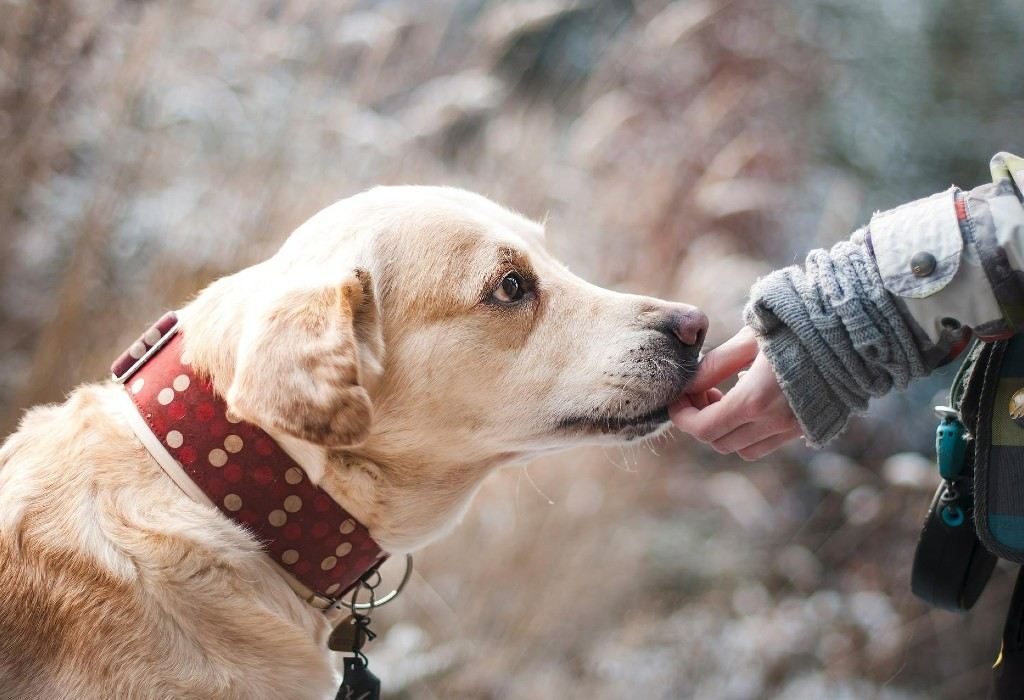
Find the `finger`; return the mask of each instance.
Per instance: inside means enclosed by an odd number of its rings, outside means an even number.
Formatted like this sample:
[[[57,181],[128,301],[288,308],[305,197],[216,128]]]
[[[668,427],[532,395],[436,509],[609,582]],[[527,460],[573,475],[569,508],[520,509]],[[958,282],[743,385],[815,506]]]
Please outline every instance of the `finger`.
[[[776,435],[787,432],[792,429],[791,425],[781,423],[773,420],[756,419],[742,425],[731,432],[712,442],[711,447],[721,454],[729,454],[739,451],[768,439]]]
[[[688,393],[700,393],[715,386],[750,364],[757,355],[758,347],[753,331],[746,326],[734,336],[706,354],[698,367],[695,377],[686,388]]]
[[[724,395],[721,391],[716,388],[712,388],[705,392],[687,397],[692,405],[696,408],[702,410],[708,406],[720,400]]]
[[[797,428],[780,434],[779,434],[738,451],[739,456],[746,461],[753,461],[761,459],[775,451],[784,445],[802,436],[802,430]]]
[[[675,402],[669,407],[670,415],[674,411],[679,411],[685,409],[694,408],[698,410],[702,409],[704,406],[700,405],[700,395],[695,395],[683,394],[675,400]]]
[[[692,405],[699,410],[706,408],[710,402],[708,398],[707,392],[701,392],[703,393],[696,394],[689,397]]]
[[[695,437],[702,442],[711,443],[730,433],[748,420],[742,406],[743,398],[735,391],[723,395],[720,399],[701,410],[691,406],[674,406],[670,408],[670,416],[675,425],[681,430]]]
[[[692,395],[688,394],[681,395],[670,407],[670,412],[679,410],[683,408],[693,407],[702,410],[708,406],[721,400],[724,395],[722,391],[716,388],[713,388],[701,393]]]

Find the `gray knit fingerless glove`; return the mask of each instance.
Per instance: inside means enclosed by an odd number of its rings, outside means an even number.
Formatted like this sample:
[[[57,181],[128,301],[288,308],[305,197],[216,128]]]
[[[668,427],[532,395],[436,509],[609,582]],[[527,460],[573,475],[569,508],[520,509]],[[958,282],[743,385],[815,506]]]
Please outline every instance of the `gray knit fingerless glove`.
[[[910,380],[929,372],[911,330],[892,296],[886,291],[862,230],[828,250],[814,250],[807,256],[805,269],[795,265],[772,273],[754,284],[744,318],[758,336],[760,347],[769,360],[810,445],[820,448],[842,432],[852,414],[866,411],[870,397],[880,397],[895,388],[904,389]]]

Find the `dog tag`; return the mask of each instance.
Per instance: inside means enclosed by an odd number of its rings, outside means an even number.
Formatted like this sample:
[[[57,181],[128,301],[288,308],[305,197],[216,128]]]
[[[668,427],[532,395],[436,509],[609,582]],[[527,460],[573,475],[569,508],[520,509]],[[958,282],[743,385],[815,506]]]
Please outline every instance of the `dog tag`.
[[[365,626],[359,624],[355,616],[349,615],[336,626],[331,633],[328,640],[328,648],[334,651],[343,652],[359,652],[367,640],[367,632]]]
[[[335,700],[380,700],[380,681],[374,674],[369,671],[363,658],[357,656],[344,659],[344,670],[343,681]]]

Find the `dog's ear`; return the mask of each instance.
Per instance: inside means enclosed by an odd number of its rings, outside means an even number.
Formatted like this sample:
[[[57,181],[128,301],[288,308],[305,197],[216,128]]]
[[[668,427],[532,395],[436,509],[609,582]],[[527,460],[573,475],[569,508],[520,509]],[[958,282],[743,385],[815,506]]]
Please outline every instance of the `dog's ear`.
[[[380,332],[376,305],[367,272],[356,270],[341,283],[317,289],[287,292],[275,298],[250,318],[239,344],[234,375],[226,396],[229,410],[242,419],[328,448],[338,448],[355,445],[366,439],[372,420],[372,403],[362,383],[361,360],[368,360],[375,367],[378,357],[360,358],[361,350],[375,355],[379,353]]]

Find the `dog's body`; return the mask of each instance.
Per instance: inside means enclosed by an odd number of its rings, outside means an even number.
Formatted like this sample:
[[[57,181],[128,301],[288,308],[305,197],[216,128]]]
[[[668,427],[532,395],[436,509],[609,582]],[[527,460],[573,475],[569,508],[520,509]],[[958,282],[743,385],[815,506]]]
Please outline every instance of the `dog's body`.
[[[666,425],[666,409],[694,370],[707,319],[691,308],[602,290],[570,274],[543,250],[542,228],[473,194],[438,188],[380,188],[333,205],[299,228],[274,258],[214,283],[180,313],[186,362],[209,379],[234,414],[266,430],[326,492],[367,527],[377,544],[394,554],[412,551],[446,532],[457,521],[485,476],[497,467],[586,441],[618,442],[651,434]],[[0,452],[0,697],[61,698],[153,697],[326,698],[338,687],[334,660],[326,648],[327,619],[299,598],[248,532],[215,509],[192,500],[170,480],[135,436],[125,416],[134,409],[121,386],[109,383],[79,387],[64,404],[33,409]]]

